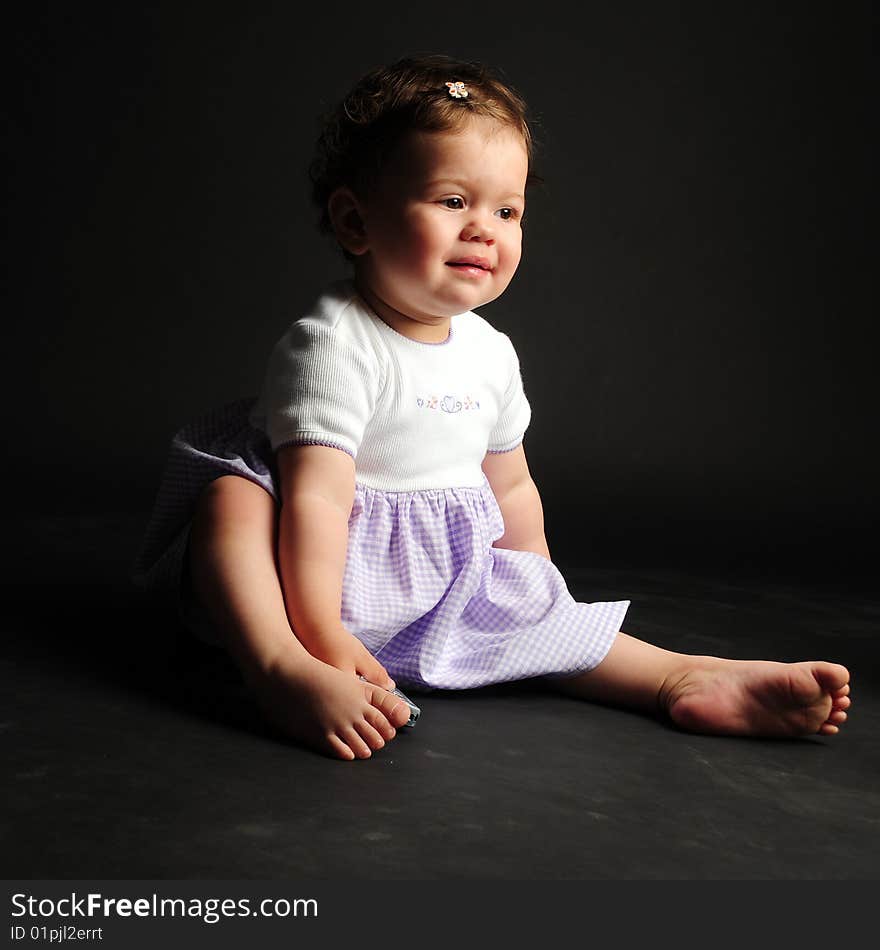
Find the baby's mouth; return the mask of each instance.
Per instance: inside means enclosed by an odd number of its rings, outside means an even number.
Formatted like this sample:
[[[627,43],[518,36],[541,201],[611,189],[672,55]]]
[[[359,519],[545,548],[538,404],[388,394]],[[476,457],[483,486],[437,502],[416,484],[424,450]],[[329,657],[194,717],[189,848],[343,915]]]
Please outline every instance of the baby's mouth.
[[[472,257],[468,257],[452,261],[446,262],[447,266],[458,268],[471,268],[489,272],[493,271],[489,261],[483,258]]]

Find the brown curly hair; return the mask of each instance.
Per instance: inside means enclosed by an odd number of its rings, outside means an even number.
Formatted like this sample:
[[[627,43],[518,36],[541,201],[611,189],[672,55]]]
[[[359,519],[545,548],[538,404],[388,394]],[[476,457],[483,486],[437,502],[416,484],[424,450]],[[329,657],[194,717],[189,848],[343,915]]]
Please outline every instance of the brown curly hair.
[[[512,127],[522,135],[531,168],[534,144],[524,100],[488,66],[479,63],[459,61],[443,55],[431,54],[404,58],[390,65],[376,68],[362,77],[340,103],[325,116],[309,171],[313,199],[320,213],[319,227],[326,232],[332,231],[327,206],[331,194],[340,186],[348,186],[357,194],[365,194],[401,138],[410,131],[448,131],[470,116],[487,117]],[[452,98],[446,82],[463,82],[469,92],[466,98]],[[530,181],[537,180],[530,172]]]

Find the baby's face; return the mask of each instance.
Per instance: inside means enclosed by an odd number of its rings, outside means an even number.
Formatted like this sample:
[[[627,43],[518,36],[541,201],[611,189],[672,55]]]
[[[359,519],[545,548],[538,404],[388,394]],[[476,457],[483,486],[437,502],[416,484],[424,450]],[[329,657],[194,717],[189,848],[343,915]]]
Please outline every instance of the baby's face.
[[[411,319],[430,324],[492,301],[506,289],[519,265],[528,161],[525,144],[515,129],[478,117],[454,132],[411,132],[396,150],[385,172],[362,206],[368,250],[357,260],[358,276],[381,301]]]

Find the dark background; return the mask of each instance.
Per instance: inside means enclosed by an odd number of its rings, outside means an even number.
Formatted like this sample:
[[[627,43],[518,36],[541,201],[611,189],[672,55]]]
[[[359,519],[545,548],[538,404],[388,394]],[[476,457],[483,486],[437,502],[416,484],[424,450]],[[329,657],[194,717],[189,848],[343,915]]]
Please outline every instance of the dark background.
[[[547,880],[582,879],[876,880],[880,820],[876,559],[872,558],[877,509],[874,257],[875,104],[870,6],[844,2],[823,15],[807,4],[628,3],[572,4],[446,3],[426,5],[238,4],[234,15],[215,4],[27,4],[5,21],[10,112],[9,280],[3,327],[6,567],[1,571],[0,730],[8,776],[0,825],[2,877],[60,881]],[[577,601],[632,599],[626,632],[667,649],[698,655],[839,660],[853,673],[854,712],[840,736],[787,741],[684,735],[651,717],[538,692],[525,684],[424,695],[419,726],[369,761],[344,766],[284,742],[270,730],[229,659],[186,636],[170,608],[134,589],[126,575],[176,427],[214,404],[256,392],[270,346],[342,261],[314,232],[304,176],[319,113],[366,68],[416,49],[491,60],[526,94],[537,116],[544,188],[530,196],[524,265],[507,294],[483,312],[516,342],[534,415],[526,449],[546,507],[550,547]],[[483,889],[455,893],[469,918],[486,911]],[[342,905],[321,905],[322,920],[341,918]]]
[[[203,4],[35,4],[8,26],[12,52],[10,229],[13,249],[5,327],[5,473],[13,517],[149,511],[172,432],[190,417],[218,403],[257,392],[269,348],[325,281],[344,274],[344,261],[315,231],[304,178],[319,115],[366,69],[412,51],[432,51],[494,63],[532,104],[540,146],[536,169],[547,183],[530,196],[523,265],[505,297],[481,311],[517,345],[534,416],[525,444],[544,501],[550,550],[561,563],[709,566],[796,577],[869,577],[878,510],[873,270],[874,103],[870,6],[659,4],[582,4],[574,22],[563,5],[409,4],[240,5],[236,14]]]

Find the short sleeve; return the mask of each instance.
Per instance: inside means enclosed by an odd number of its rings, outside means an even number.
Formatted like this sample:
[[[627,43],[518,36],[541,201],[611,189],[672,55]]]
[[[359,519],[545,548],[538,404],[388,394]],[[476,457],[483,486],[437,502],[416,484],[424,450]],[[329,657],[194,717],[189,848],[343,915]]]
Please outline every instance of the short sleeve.
[[[524,391],[519,360],[511,341],[505,334],[501,334],[504,341],[503,352],[507,363],[508,381],[501,403],[498,420],[490,435],[487,451],[496,453],[509,451],[517,447],[522,441],[531,417],[531,410]]]
[[[304,319],[295,322],[276,345],[271,355],[261,395],[252,417],[254,424],[266,432],[273,449],[289,444],[322,444],[338,447],[355,458],[367,424],[374,412],[378,389],[378,373],[375,361],[354,342],[341,338],[335,329],[313,320]]]

